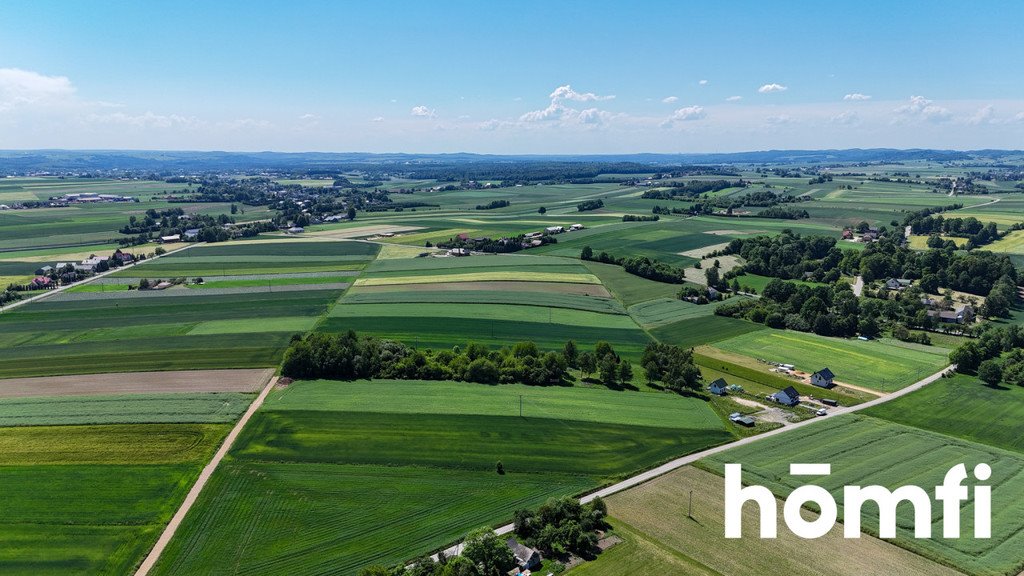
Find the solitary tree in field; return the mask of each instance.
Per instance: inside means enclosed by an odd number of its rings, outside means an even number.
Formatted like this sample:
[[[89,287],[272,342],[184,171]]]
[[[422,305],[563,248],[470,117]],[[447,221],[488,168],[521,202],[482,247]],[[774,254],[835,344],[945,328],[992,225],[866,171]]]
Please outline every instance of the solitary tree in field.
[[[539,207],[538,212],[539,214],[544,215],[546,212],[547,211],[545,207],[544,206],[540,206],[542,207]]]
[[[355,219],[356,215],[356,211],[354,207],[353,206],[349,206],[347,212],[347,216],[350,221]]]

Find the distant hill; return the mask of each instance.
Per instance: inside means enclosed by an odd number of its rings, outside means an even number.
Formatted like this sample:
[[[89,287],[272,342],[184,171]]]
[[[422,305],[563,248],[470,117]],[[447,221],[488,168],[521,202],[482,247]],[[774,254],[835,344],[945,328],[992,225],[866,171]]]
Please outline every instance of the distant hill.
[[[776,150],[724,153],[579,155],[491,155],[464,153],[442,154],[397,154],[304,152],[300,153],[260,152],[92,150],[0,150],[0,173],[18,173],[40,171],[108,171],[112,170],[177,172],[182,171],[222,171],[264,169],[271,170],[314,170],[383,169],[398,171],[402,166],[550,162],[626,163],[646,166],[712,164],[776,164],[935,161],[1001,161],[1013,157],[1018,160],[1024,155],[1022,151],[996,150],[959,151],[951,150],[873,148],[869,149],[817,150]]]

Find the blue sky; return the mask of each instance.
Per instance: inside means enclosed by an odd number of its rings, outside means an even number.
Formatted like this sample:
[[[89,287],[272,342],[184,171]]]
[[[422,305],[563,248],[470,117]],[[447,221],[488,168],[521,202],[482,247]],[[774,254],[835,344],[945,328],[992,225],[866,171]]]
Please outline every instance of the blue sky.
[[[1021,2],[389,2],[312,2],[84,1],[8,0],[0,4],[0,148],[104,148],[539,153],[677,152],[885,146],[958,148],[1021,147],[1024,134],[1024,77],[1014,70],[1024,54],[1020,25],[1024,12]]]

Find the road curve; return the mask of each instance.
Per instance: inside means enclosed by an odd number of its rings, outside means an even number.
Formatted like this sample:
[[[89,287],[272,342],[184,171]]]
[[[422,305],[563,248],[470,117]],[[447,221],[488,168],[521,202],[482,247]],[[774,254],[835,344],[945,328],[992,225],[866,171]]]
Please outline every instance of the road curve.
[[[824,418],[815,418],[788,425],[760,434],[684,456],[642,473],[584,496],[579,500],[584,504],[598,497],[603,498],[638,485],[709,456],[759,441],[763,439],[817,423],[837,415],[855,412],[885,403],[916,391],[941,378],[943,373],[955,367],[955,365],[950,365],[931,375],[900,390],[855,406],[834,408],[830,412],[831,416]],[[445,555],[449,557],[461,553],[463,544],[459,543],[445,550]],[[508,524],[495,529],[499,536],[513,531],[513,524]],[[432,557],[437,560],[437,554]]]
[[[195,502],[210,477],[229,450],[239,434],[251,417],[262,404],[269,393],[277,383],[278,378],[273,376],[230,432],[211,460],[204,468],[182,503],[160,536],[153,548],[135,573],[135,576],[146,576],[156,563],[164,550],[173,537],[177,529]]]

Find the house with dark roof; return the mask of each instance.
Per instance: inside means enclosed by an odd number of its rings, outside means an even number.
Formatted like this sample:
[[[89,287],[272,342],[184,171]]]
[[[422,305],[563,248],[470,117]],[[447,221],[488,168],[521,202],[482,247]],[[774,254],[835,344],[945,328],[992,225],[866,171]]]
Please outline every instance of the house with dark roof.
[[[539,565],[542,559],[541,554],[538,550],[531,548],[520,543],[514,538],[509,538],[506,543],[514,555],[516,562],[516,568],[508,573],[514,575],[526,570],[531,570]]]
[[[711,383],[709,387],[709,391],[713,394],[721,396],[725,396],[727,392],[727,382],[722,378],[718,378]]]
[[[816,386],[824,388],[830,388],[834,385],[833,381],[834,377],[833,373],[829,368],[825,367],[811,375],[811,383]]]
[[[798,392],[791,386],[773,394],[769,398],[778,403],[790,406],[794,406],[800,403],[800,397]]]

